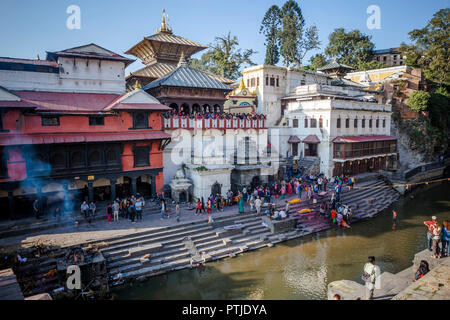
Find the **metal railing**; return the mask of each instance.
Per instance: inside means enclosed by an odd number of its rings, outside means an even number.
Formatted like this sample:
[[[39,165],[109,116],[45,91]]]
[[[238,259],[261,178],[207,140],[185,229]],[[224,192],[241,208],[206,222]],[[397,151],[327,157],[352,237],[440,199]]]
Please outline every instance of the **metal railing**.
[[[171,117],[169,118],[164,118],[164,129],[186,129],[190,130],[197,129],[266,129],[265,119],[241,119],[237,118],[227,119],[211,119],[213,118],[206,119],[202,119],[180,118]]]

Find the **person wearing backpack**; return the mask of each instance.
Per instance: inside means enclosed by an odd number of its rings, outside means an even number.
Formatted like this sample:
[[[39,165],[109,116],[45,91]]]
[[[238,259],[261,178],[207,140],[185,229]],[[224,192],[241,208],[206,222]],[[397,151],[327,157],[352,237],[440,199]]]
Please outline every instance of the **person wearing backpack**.
[[[375,287],[376,287],[376,282],[379,281],[380,274],[380,270],[379,266],[376,265],[375,258],[374,256],[370,256],[368,257],[368,261],[369,262],[364,265],[364,270],[361,278],[365,282],[366,290],[366,299],[368,300],[372,300]]]

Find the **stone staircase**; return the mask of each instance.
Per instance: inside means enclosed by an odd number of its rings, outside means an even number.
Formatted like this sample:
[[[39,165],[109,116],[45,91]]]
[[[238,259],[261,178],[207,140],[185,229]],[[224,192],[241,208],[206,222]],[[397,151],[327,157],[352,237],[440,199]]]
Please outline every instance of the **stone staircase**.
[[[108,245],[101,250],[107,261],[107,266],[110,276],[110,285],[115,286],[118,278],[125,282],[144,279],[148,277],[179,269],[195,267],[206,262],[234,256],[239,253],[273,245],[277,243],[335,227],[328,218],[318,215],[320,203],[329,199],[319,199],[316,205],[302,202],[290,205],[290,214],[298,219],[297,229],[281,234],[272,234],[268,228],[262,225],[262,216],[258,216],[255,212],[240,214],[233,214],[215,218],[214,223],[208,223],[207,219],[173,226],[162,227],[155,230],[136,233],[104,240]],[[398,194],[390,188],[343,190],[341,198],[343,203],[349,204],[353,209],[354,213],[352,223],[362,219],[370,218],[383,209],[398,198]],[[372,180],[360,184],[359,186],[385,186],[384,182],[380,180]],[[304,208],[312,209],[312,213],[299,215],[298,211]],[[380,200],[375,204],[368,204],[364,198],[374,198]],[[240,225],[240,229],[228,230],[223,226]],[[280,203],[276,209],[284,208],[284,204]]]

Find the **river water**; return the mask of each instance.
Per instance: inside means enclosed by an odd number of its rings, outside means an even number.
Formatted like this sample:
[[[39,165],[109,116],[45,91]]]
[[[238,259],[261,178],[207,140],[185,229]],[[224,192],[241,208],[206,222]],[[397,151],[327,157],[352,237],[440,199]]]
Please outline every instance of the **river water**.
[[[116,298],[123,299],[326,299],[328,282],[345,279],[362,282],[360,278],[363,266],[369,255],[375,256],[382,271],[396,273],[411,266],[414,254],[426,248],[426,228],[423,224],[423,220],[430,220],[431,215],[436,215],[440,223],[446,219],[450,219],[450,182],[443,182],[420,187],[396,202],[371,220],[355,223],[350,230],[329,230],[302,238],[280,243],[271,248],[265,248],[245,253],[229,259],[208,263],[198,268],[181,270],[152,278],[146,282],[122,289],[116,292]],[[392,220],[392,210],[396,210],[399,215],[395,226]]]

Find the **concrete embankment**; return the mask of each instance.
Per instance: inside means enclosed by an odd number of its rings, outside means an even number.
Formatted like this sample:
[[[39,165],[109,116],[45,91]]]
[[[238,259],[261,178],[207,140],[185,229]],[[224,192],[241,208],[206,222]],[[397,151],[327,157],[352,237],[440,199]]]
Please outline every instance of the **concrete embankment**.
[[[415,254],[412,266],[396,274],[386,272],[382,272],[380,279],[380,286],[374,290],[374,300],[450,300],[450,257],[439,259],[432,258],[430,251],[427,249]],[[332,300],[335,294],[339,294],[342,300],[350,300],[365,299],[365,286],[361,283],[348,280],[341,280],[332,282],[328,286],[328,299]],[[416,282],[413,281],[421,260],[429,262],[430,272]]]

